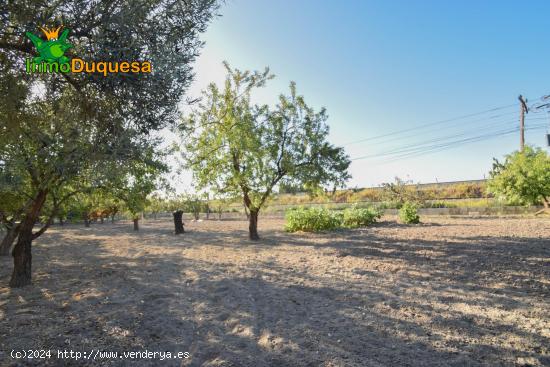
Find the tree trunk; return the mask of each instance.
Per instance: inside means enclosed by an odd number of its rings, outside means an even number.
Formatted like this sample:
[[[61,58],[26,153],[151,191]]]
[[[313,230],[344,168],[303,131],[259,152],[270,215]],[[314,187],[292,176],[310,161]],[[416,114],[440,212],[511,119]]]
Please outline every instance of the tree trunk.
[[[259,210],[255,210],[251,209],[249,215],[249,239],[252,240],[259,240],[259,236],[257,230],[258,218]]]
[[[10,251],[14,242],[17,237],[18,230],[18,226],[14,224],[12,224],[5,235],[0,245],[0,256],[8,256],[10,253]]]
[[[31,284],[32,276],[32,254],[33,228],[38,218],[47,196],[47,191],[43,190],[38,192],[32,206],[26,214],[21,223],[19,228],[18,239],[12,253],[14,260],[14,267],[11,279],[8,285],[13,288],[22,287]]]
[[[175,228],[175,233],[176,235],[184,233],[184,224],[182,219],[183,213],[183,211],[179,210],[174,212],[173,213],[174,222]]]
[[[537,216],[541,214],[546,213],[550,214],[550,200],[546,198],[543,198],[543,202],[544,208],[540,210],[535,213],[535,216]]]
[[[84,218],[85,227],[90,227],[90,219],[88,218]]]
[[[31,284],[32,276],[32,255],[31,251],[32,245],[32,228],[34,227],[34,223],[28,222],[26,225],[21,227],[17,242],[12,252],[14,260],[14,267],[11,279],[9,285],[13,288],[22,287]]]
[[[100,224],[104,224],[104,218],[102,215],[100,218]]]
[[[117,214],[112,214],[111,219],[111,223],[114,224],[115,222],[115,215]]]
[[[133,227],[134,231],[139,231],[139,218],[134,218],[133,221]]]
[[[63,226],[64,225],[64,221],[62,216],[58,217],[58,218],[60,226]]]

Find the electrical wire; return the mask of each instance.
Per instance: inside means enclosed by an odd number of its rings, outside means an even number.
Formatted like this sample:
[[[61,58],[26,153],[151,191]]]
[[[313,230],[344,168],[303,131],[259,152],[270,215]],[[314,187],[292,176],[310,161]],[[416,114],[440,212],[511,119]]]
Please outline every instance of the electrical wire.
[[[459,125],[455,125],[447,127],[439,127],[442,129],[451,130],[455,128],[460,128],[477,122],[489,120],[495,120],[490,122],[491,124],[495,123],[505,123],[502,117],[506,117],[508,120],[513,115],[515,115],[515,111],[513,112],[507,113],[491,116],[481,118],[468,121],[462,121]],[[426,135],[426,131],[417,131],[423,129],[415,129],[415,131],[411,131],[412,133],[404,135],[389,136],[382,138],[376,140],[378,141],[370,141],[368,146],[373,146],[386,144],[386,143],[404,140],[418,136],[422,136]],[[476,125],[476,129],[480,127],[480,125]],[[484,125],[481,125],[482,128]]]
[[[500,131],[496,133],[487,134],[469,138],[464,139],[457,141],[451,142],[447,144],[442,144],[439,146],[434,146],[429,148],[422,151],[420,150],[411,155],[403,154],[400,156],[394,157],[394,159],[403,158],[410,158],[433,153],[449,149],[466,144],[471,143],[488,140],[501,136],[508,135],[518,132],[520,129],[518,127],[513,129]],[[526,128],[525,127],[525,131],[535,130],[539,130],[544,129],[544,124],[533,126]]]
[[[519,126],[512,129],[505,129],[498,131],[457,140],[452,141],[445,143],[421,147],[413,147],[408,150],[396,153],[388,159],[384,159],[384,163],[388,163],[434,153],[466,144],[471,143],[488,140],[498,137],[515,133],[519,131]],[[535,124],[537,125],[532,125],[525,128],[526,131],[532,131],[544,129],[546,128],[546,124]],[[369,158],[379,158],[383,156],[379,155],[372,155],[370,156],[366,156],[354,158],[351,160],[354,161]]]
[[[404,133],[438,125],[443,125],[477,116],[496,111],[503,110],[513,107],[517,107],[519,103],[513,103],[515,104],[506,105],[489,109],[487,110],[473,113],[456,117],[433,122],[419,125],[413,127],[379,135],[367,138],[360,139],[343,144],[343,146],[346,146],[368,141],[378,140],[383,138],[399,136]],[[534,99],[544,101],[548,99],[548,96],[543,95],[538,98]],[[469,124],[476,121],[470,121]],[[462,122],[462,126],[466,123]],[[486,118],[481,118],[481,120],[486,119]],[[514,111],[509,113],[515,113]]]
[[[457,133],[451,135],[441,136],[436,137],[426,140],[414,143],[404,147],[402,146],[393,148],[382,152],[365,155],[354,159],[355,160],[374,157],[381,157],[416,149],[426,145],[429,145],[435,143],[441,143],[447,140],[458,138],[463,136],[467,136],[471,134],[471,129],[463,132]],[[477,132],[484,131],[494,131],[495,125],[489,125],[482,129],[476,129]],[[509,123],[517,121],[507,121],[508,125]],[[499,123],[499,127],[503,125],[503,123]]]
[[[506,105],[474,113],[469,114],[447,119],[424,124],[413,127],[376,136],[357,140],[343,144],[345,146],[354,144],[366,141],[375,140],[385,137],[400,134],[404,132],[412,131],[417,130],[421,128],[430,127],[436,125],[444,124],[480,115],[487,113],[505,109],[517,106],[519,104],[515,103],[515,104]]]
[[[405,147],[396,147],[382,152],[370,154],[355,158],[354,160],[376,157],[380,157],[405,152],[423,147],[423,146],[435,143],[442,143],[449,140],[471,135],[472,131],[473,130],[469,129],[468,130],[457,132],[451,135],[435,137],[424,141],[414,143],[414,145]],[[517,120],[493,122],[486,125],[476,126],[475,133],[485,132],[494,132],[495,127],[503,127],[512,123],[517,123]],[[536,120],[542,120],[545,118],[532,118],[528,120],[528,122]]]

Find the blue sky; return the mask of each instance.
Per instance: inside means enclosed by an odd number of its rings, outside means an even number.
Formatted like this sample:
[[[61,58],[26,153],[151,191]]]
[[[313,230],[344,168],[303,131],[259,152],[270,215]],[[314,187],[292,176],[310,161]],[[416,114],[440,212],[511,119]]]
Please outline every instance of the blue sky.
[[[538,1],[298,1],[228,0],[202,38],[207,43],[195,65],[196,79],[188,94],[195,97],[210,82],[222,82],[224,78],[223,60],[240,69],[261,69],[268,65],[277,77],[255,97],[258,102],[272,103],[280,93],[288,91],[288,81],[296,81],[299,92],[312,107],[328,109],[331,143],[344,146],[352,158],[371,156],[367,159],[354,160],[351,167],[352,179],[348,186],[371,186],[392,180],[395,175],[418,182],[427,182],[483,178],[489,171],[493,157],[499,158],[519,147],[519,132],[469,144],[458,144],[454,148],[430,154],[411,157],[382,154],[403,149],[413,149],[423,142],[437,145],[442,137],[459,140],[513,130],[518,124],[517,96],[521,93],[533,103],[541,96],[550,94],[550,29],[550,1]],[[546,130],[542,124],[550,125],[547,113],[527,114],[527,126],[539,128],[526,133],[528,143],[544,147]],[[493,109],[497,110],[426,127],[426,124]],[[347,144],[362,139],[371,139],[359,143]]]

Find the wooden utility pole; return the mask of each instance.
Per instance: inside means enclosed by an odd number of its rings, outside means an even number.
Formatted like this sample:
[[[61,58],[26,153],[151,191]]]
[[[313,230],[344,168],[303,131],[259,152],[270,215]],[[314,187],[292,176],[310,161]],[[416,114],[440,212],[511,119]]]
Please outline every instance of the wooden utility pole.
[[[520,151],[524,151],[525,139],[525,114],[528,113],[527,100],[525,100],[521,94],[518,98],[520,102]]]

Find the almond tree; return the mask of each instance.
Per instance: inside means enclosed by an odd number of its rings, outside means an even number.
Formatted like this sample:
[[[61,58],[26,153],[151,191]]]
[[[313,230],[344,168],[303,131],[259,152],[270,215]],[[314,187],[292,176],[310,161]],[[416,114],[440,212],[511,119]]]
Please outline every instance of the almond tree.
[[[180,130],[185,146],[186,166],[192,170],[197,188],[232,195],[240,195],[249,214],[249,239],[259,240],[257,228],[259,212],[279,183],[298,184],[310,187],[318,187],[329,184],[342,186],[349,177],[348,170],[350,161],[343,149],[332,145],[327,141],[329,131],[326,121],[328,117],[324,108],[317,111],[307,105],[303,97],[297,94],[295,84],[291,82],[289,95],[280,95],[277,105],[273,108],[253,105],[250,100],[252,90],[263,86],[272,76],[267,68],[263,72],[239,71],[224,63],[228,73],[224,86],[220,88],[214,84],[210,84],[199,107],[183,121]]]

